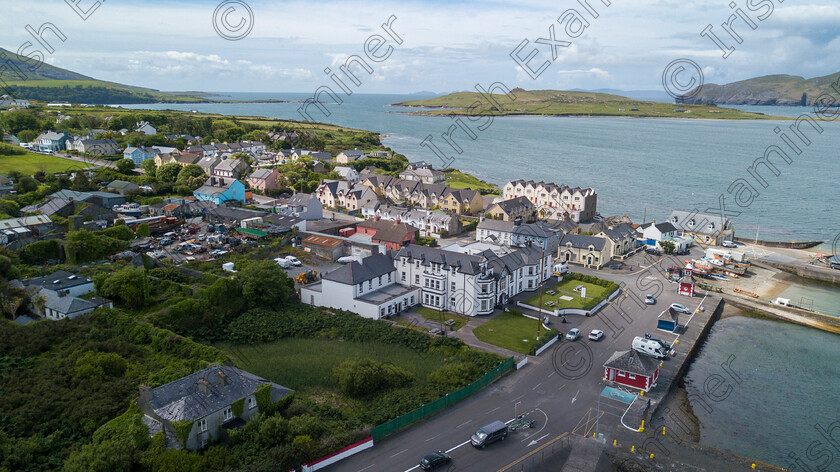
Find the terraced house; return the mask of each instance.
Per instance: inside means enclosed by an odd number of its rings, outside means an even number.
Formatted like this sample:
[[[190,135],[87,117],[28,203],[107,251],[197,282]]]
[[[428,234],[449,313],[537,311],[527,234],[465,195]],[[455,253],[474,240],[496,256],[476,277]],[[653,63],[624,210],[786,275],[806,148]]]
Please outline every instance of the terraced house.
[[[227,430],[242,426],[249,419],[272,402],[276,402],[290,394],[291,390],[235,367],[214,365],[169,383],[153,388],[145,384],[140,386],[137,404],[143,414],[143,421],[149,429],[150,436],[163,432],[167,448],[198,450],[224,437]]]
[[[567,217],[578,223],[591,221],[597,212],[597,194],[593,188],[572,187],[551,183],[520,180],[516,180],[507,183],[503,188],[502,198],[507,199],[525,197],[538,208],[538,217],[542,219],[563,219]]]

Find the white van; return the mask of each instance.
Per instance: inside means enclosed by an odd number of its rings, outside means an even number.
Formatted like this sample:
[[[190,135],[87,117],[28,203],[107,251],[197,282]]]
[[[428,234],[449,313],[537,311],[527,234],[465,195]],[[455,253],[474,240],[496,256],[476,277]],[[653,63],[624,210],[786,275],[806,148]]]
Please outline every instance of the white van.
[[[632,343],[632,348],[638,352],[659,359],[665,359],[667,356],[667,350],[657,341],[640,337],[635,337]]]
[[[556,275],[563,275],[567,273],[568,271],[568,266],[564,264],[555,264],[553,267],[553,274]]]

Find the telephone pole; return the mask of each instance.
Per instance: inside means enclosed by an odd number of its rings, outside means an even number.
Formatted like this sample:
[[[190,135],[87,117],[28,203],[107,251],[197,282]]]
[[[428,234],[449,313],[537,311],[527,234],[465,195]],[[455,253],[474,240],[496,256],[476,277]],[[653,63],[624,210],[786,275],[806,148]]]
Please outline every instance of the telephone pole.
[[[538,318],[537,316],[538,323],[537,340],[539,341],[541,332],[542,316],[542,302],[543,284],[542,275],[544,270],[544,266],[545,246],[543,245],[541,254],[540,265],[540,271],[538,275],[539,291],[539,303]]]

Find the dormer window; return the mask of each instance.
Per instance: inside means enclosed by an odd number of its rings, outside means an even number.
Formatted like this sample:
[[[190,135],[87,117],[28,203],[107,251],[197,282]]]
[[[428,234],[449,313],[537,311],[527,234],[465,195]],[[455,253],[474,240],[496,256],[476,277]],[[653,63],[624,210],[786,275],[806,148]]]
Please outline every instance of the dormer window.
[[[690,225],[692,228],[695,224],[695,220],[693,219],[688,222],[689,227]]]

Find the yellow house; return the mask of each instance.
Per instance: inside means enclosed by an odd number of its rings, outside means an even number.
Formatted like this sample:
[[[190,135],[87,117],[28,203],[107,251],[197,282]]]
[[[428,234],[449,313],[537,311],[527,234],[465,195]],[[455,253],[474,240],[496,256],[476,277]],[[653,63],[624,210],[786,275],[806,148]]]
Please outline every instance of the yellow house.
[[[154,160],[156,167],[160,167],[165,164],[177,162],[176,158],[177,156],[176,154],[166,153],[159,153],[155,155]]]
[[[457,214],[472,213],[483,210],[483,200],[480,192],[469,189],[464,189],[456,190],[450,189],[444,196],[438,199],[438,207],[444,210],[450,211]]]
[[[523,222],[529,222],[534,218],[535,208],[534,204],[529,201],[527,197],[517,197],[510,199],[501,201],[490,206],[485,214],[485,217],[495,219],[506,221],[513,221],[518,218],[521,218]]]

